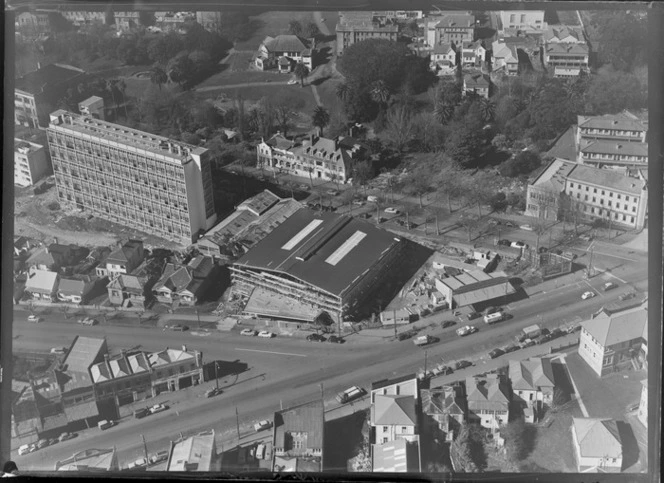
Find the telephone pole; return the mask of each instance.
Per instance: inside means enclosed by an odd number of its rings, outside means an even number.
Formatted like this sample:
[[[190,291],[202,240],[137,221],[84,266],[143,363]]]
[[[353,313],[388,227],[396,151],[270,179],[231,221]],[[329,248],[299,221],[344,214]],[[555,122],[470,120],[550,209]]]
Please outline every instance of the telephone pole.
[[[142,444],[143,442],[144,456],[147,463],[148,460],[148,451],[146,442],[145,438],[143,434],[141,434]]]
[[[319,384],[320,390],[321,398],[323,401],[324,397],[324,386],[322,382]]]
[[[240,444],[240,435],[239,416],[237,406],[235,407],[236,417],[236,423],[238,442],[238,448]]]
[[[593,248],[590,249],[589,261],[587,269],[587,277],[590,278],[592,277],[592,273],[593,267],[592,268],[593,256]]]
[[[427,375],[427,358],[428,352],[429,351],[425,350],[424,355],[424,375],[425,379]]]
[[[218,379],[218,374],[217,370],[218,362],[216,361],[214,361],[215,375],[216,388],[217,392],[219,390]]]

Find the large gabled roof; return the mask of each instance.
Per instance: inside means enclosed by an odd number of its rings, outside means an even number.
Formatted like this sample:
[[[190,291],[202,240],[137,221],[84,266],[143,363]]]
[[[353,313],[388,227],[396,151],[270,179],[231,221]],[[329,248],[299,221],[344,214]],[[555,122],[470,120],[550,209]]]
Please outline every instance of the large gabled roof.
[[[615,420],[609,419],[585,418],[573,418],[573,427],[581,456],[585,457],[604,458],[602,457],[618,458],[622,456],[622,446],[620,434]]]
[[[584,44],[576,43],[548,43],[545,48],[545,52],[548,54],[559,54],[582,55],[587,55],[589,51],[588,46]]]
[[[609,114],[598,116],[578,116],[578,127],[580,128],[612,130],[643,131],[648,131],[647,122],[643,121],[638,117],[630,112],[626,110],[616,114]]]
[[[410,425],[415,426],[417,423],[417,416],[415,407],[416,403],[414,396],[410,395],[400,396],[402,395],[385,395],[377,394],[372,407],[372,424],[376,426],[385,425]]]
[[[308,449],[323,449],[324,416],[324,405],[322,400],[318,400],[276,412],[275,411],[274,422],[275,429],[274,434],[274,441],[275,447],[284,447],[285,438],[287,433],[302,432],[307,434],[306,443]]]
[[[488,378],[484,379],[470,377],[466,379],[466,390],[468,406],[471,409],[489,409],[508,410],[509,400],[508,390],[499,378]]]
[[[279,35],[275,37],[266,37],[263,43],[268,50],[274,52],[297,52],[299,53],[308,48],[305,40],[295,35]]]
[[[512,385],[512,390],[539,390],[546,387],[555,387],[552,368],[550,359],[546,358],[532,358],[525,361],[509,360],[509,375]]]
[[[602,346],[607,347],[620,343],[636,339],[643,336],[647,331],[647,325],[648,319],[647,306],[643,305],[638,307],[630,309],[609,315],[603,313],[593,319],[586,321],[581,324],[584,329]]]
[[[234,264],[236,267],[262,269],[289,275],[335,295],[340,296],[358,279],[387,253],[402,243],[399,238],[364,221],[331,213],[320,213],[305,209],[299,209],[258,243]]]
[[[143,242],[139,240],[129,240],[120,247],[113,251],[107,258],[107,263],[114,262],[126,263],[132,258],[134,253],[138,251],[143,246]]]
[[[443,415],[448,414],[465,415],[465,406],[463,398],[460,395],[460,388],[452,386],[445,386],[421,391],[422,406],[422,410],[425,414],[432,415]]]
[[[440,19],[435,25],[436,28],[450,28],[469,27],[473,27],[475,23],[475,18],[473,15],[461,14],[448,14],[441,17]]]
[[[33,291],[47,294],[52,292],[55,288],[58,278],[58,273],[44,270],[33,270],[28,276],[25,286],[25,289],[29,291]]]
[[[468,73],[464,75],[464,84],[465,88],[488,88],[490,84],[489,80],[487,78],[485,74],[479,73]]]
[[[605,140],[601,140],[599,141],[594,141],[580,147],[581,153],[614,155],[639,156],[648,157],[648,144],[639,142],[620,142]]]

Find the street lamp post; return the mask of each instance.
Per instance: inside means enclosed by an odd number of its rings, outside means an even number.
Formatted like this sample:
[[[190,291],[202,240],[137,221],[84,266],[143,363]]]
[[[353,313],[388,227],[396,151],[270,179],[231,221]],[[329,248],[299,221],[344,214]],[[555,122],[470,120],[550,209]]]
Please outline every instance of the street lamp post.
[[[215,374],[216,390],[218,391],[219,390],[218,379],[218,371],[217,373],[218,365],[218,361],[216,361],[214,362]]]

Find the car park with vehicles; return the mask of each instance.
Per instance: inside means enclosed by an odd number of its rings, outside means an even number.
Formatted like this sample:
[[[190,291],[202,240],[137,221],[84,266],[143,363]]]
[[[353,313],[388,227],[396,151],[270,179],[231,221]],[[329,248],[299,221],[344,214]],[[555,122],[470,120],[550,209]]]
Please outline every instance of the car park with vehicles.
[[[277,336],[273,333],[269,331],[265,330],[258,332],[258,337],[265,338],[272,338]]]
[[[326,341],[326,338],[323,336],[319,334],[310,334],[306,339],[307,341],[316,342],[322,342]]]
[[[595,297],[595,293],[591,291],[587,291],[583,293],[581,297],[584,301],[585,300]]]
[[[156,404],[149,408],[150,415],[151,414],[155,414],[168,410],[168,406],[167,406],[163,404]]]
[[[168,459],[169,452],[167,451],[160,451],[156,453],[151,455],[150,455],[148,460],[150,465],[155,465],[160,462],[165,461]]]
[[[30,315],[27,317],[27,321],[29,322],[36,323],[40,323],[42,320],[43,319],[38,316],[34,315]]]
[[[240,334],[244,336],[255,336],[258,334],[257,331],[247,328],[241,331]]]
[[[467,325],[462,327],[461,327],[456,330],[457,335],[461,336],[465,336],[473,333],[477,331],[476,327]]]
[[[358,386],[353,386],[338,394],[337,394],[336,398],[339,403],[344,404],[352,401],[361,397],[366,394],[366,391],[362,388]]]
[[[262,420],[254,424],[254,428],[256,432],[260,432],[261,431],[266,430],[272,427],[272,422],[268,420]]]

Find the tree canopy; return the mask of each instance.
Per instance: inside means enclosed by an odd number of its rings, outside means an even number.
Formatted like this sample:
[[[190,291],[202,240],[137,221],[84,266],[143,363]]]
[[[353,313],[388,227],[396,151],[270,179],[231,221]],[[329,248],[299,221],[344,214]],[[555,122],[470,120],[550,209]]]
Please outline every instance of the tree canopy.
[[[647,21],[639,19],[630,13],[622,12],[612,12],[609,16],[605,13],[598,20],[598,27],[600,32],[598,53],[602,62],[610,64],[617,70],[630,71],[635,67],[647,63],[648,46]]]

